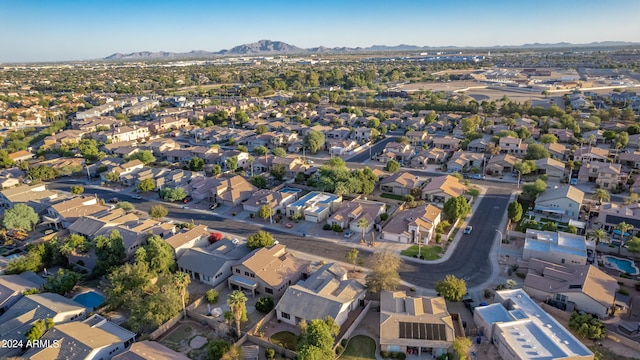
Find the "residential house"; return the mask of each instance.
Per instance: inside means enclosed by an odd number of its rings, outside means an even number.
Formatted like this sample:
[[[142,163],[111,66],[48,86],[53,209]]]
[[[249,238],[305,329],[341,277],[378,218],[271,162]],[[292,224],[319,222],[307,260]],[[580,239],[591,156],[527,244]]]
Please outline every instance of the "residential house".
[[[118,166],[110,169],[110,172],[116,172],[119,176],[120,182],[122,176],[125,176],[135,172],[141,170],[145,167],[144,163],[137,159],[129,161]],[[103,172],[101,175],[102,179],[106,181],[106,176],[109,172]]]
[[[406,131],[405,135],[408,139],[411,145],[418,148],[421,148],[426,145],[428,146],[430,139],[428,132],[424,131],[420,131],[412,130],[407,132]]]
[[[43,216],[45,223],[49,223],[56,228],[67,228],[81,217],[93,215],[97,213],[108,211],[109,207],[102,204],[97,197],[91,196],[78,196],[71,199],[61,201],[50,206],[47,211],[47,214]]]
[[[184,117],[179,117],[162,117],[157,120],[152,121],[148,123],[148,127],[151,133],[157,134],[161,134],[171,130],[174,130],[184,128],[190,125],[188,118]]]
[[[555,187],[546,190],[538,196],[535,202],[535,210],[552,214],[556,214],[562,217],[567,217],[571,219],[578,220],[581,206],[584,199],[584,192],[573,186],[568,185],[568,186]]]
[[[605,143],[604,132],[601,128],[596,130],[589,131],[582,133],[582,137],[590,143],[590,145],[604,144]],[[593,144],[591,143],[591,139],[593,139]]]
[[[228,279],[228,284],[229,288],[245,291],[251,291],[252,295],[261,294],[265,296],[273,297],[277,302],[284,293],[287,287],[297,283],[301,279],[310,262],[295,257],[290,253],[286,251],[286,247],[281,244],[277,244],[271,247],[256,249],[241,259],[239,262],[232,266],[232,271],[233,275]]]
[[[326,147],[328,148],[330,156],[342,156],[358,148],[359,144],[354,140],[344,140],[337,139],[333,140],[326,140]]]
[[[592,241],[587,241],[584,236],[563,232],[541,231],[542,230],[527,229],[525,237],[525,241],[522,258],[527,261],[533,258],[558,264],[577,265],[585,265],[587,262],[587,247],[595,251],[595,245]]]
[[[396,214],[386,225],[382,230],[382,238],[389,241],[394,241],[402,243],[415,243],[427,245],[435,232],[436,226],[440,223],[442,210],[434,205],[429,204],[418,206],[415,208],[403,210]]]
[[[294,202],[286,206],[286,216],[293,217],[302,217],[307,221],[319,223],[328,218],[331,214],[339,209],[342,202],[342,196],[323,192],[312,191]]]
[[[158,158],[165,158],[165,153],[171,150],[179,148],[179,144],[174,141],[174,140],[164,138],[160,139],[151,141],[144,145],[145,149],[152,151],[153,155]]]
[[[394,174],[385,178],[379,182],[380,189],[382,192],[402,196],[408,195],[413,188],[419,188],[423,182],[419,177],[407,172],[398,172]]]
[[[71,234],[76,234],[81,235],[90,240],[97,236],[102,229],[115,227],[117,225],[129,222],[134,222],[138,220],[137,216],[133,214],[128,214],[123,210],[118,208],[111,211],[96,213],[90,216],[83,216],[71,224],[70,224],[68,228]]]
[[[36,156],[31,151],[23,150],[19,150],[19,151],[9,154],[9,158],[15,162],[17,162],[16,163],[33,159]]]
[[[549,128],[547,133],[554,135],[558,138],[558,142],[563,143],[569,143],[573,138],[574,140],[574,133],[573,131],[569,129]]]
[[[32,347],[22,356],[32,360],[62,358],[67,359],[99,359],[110,358],[124,351],[135,342],[136,334],[109,321],[100,315],[96,314],[82,321],[76,321],[58,325],[50,329],[40,338],[42,342],[60,345],[54,346]]]
[[[372,131],[375,129],[363,127],[359,127],[354,129],[350,135],[350,138],[355,140],[359,142],[368,141],[370,140],[372,136]]]
[[[462,151],[458,151],[453,153],[453,154],[447,163],[447,170],[451,172],[464,172],[469,171],[472,167],[482,168],[484,161],[484,154],[478,153],[474,153]]]
[[[568,312],[581,311],[596,315],[601,318],[608,317],[614,305],[616,292],[619,287],[616,279],[592,265],[570,266],[559,265],[541,260],[533,259],[529,262],[528,269],[523,288],[532,298],[541,301],[552,301],[556,308],[565,308]]]
[[[631,167],[635,169],[640,169],[640,151],[633,151],[635,152],[625,153],[620,153],[619,155],[619,159],[620,163]]]
[[[450,136],[446,136],[442,137],[432,137],[432,143],[434,147],[439,148],[443,150],[451,152],[456,151],[460,148],[460,144],[461,140]]]
[[[20,341],[24,344],[27,340],[25,334],[32,326],[34,322],[51,318],[57,327],[61,324],[78,319],[82,319],[86,316],[87,310],[84,306],[74,301],[56,293],[42,293],[24,296],[12,305],[4,314],[0,315],[0,339],[9,340]],[[0,347],[0,358],[7,358],[20,355],[23,350],[19,347],[10,347]]]
[[[408,162],[413,155],[414,155],[414,151],[411,145],[402,143],[394,142],[387,143],[383,152],[379,157],[379,161],[386,163],[391,160],[394,160],[402,163],[404,162]]]
[[[42,285],[33,282],[21,275],[0,275],[0,315],[4,314],[10,307],[23,297],[23,292],[33,289],[40,289]]]
[[[231,177],[218,177],[212,188],[211,199],[214,203],[220,203],[227,206],[234,206],[238,205],[242,202],[249,199],[258,189],[244,178],[238,175],[235,175]]]
[[[633,226],[632,232],[637,233],[640,229],[640,204],[636,202],[628,205],[620,205],[613,203],[604,203],[600,205],[597,218],[594,219],[594,222],[606,231],[613,231],[619,223],[624,222]]]
[[[410,166],[414,168],[425,168],[427,164],[441,164],[447,159],[448,153],[441,149],[437,148],[433,148],[422,151],[410,159]]]
[[[322,265],[305,280],[301,280],[296,284],[288,287],[275,307],[277,320],[296,326],[302,320],[310,321],[316,319],[323,319],[330,315],[340,327],[345,323],[352,311],[365,306],[366,289],[363,281],[359,279],[348,279],[346,269],[334,263]]]
[[[351,134],[351,130],[345,127],[342,127],[338,128],[332,129],[326,132],[326,138],[329,139],[333,139],[344,140],[348,139],[350,134]]]
[[[328,218],[327,223],[330,225],[337,225],[344,229],[349,229],[355,232],[362,233],[363,229],[359,227],[359,223],[363,218],[368,225],[364,230],[365,234],[371,231],[378,220],[380,215],[385,212],[386,208],[384,203],[373,201],[359,199],[355,199],[351,201],[343,202],[338,210]]]
[[[528,146],[527,144],[522,142],[522,139],[509,136],[504,136],[499,139],[499,145],[501,154],[509,154],[518,156],[522,156],[526,153]]]
[[[43,148],[56,148],[62,145],[71,145],[78,144],[85,135],[89,134],[89,131],[79,130],[64,130],[60,132],[47,137],[43,139]]]
[[[491,157],[486,166],[486,173],[489,175],[498,176],[510,173],[514,171],[515,167],[519,160],[514,156],[509,154],[502,154]]]
[[[578,180],[581,182],[594,182],[601,188],[608,190],[612,190],[623,184],[626,180],[626,174],[624,177],[621,171],[621,165],[613,163],[590,162],[583,162],[578,174]]]
[[[607,162],[609,155],[609,150],[597,147],[589,146],[579,148],[575,151],[573,155],[573,159],[582,163],[603,162]]]
[[[244,257],[251,251],[244,243],[240,244],[235,241],[224,239],[216,242],[206,247],[192,248],[186,249],[178,259],[177,262],[180,271],[187,273],[193,279],[214,287],[227,280],[228,277],[232,275],[231,268],[236,262]]]
[[[250,212],[257,213],[262,206],[267,206],[272,209],[274,213],[284,213],[287,206],[296,200],[296,193],[275,191],[266,189],[262,189],[253,193],[250,198],[243,203],[243,209]]]
[[[104,142],[109,142],[113,143],[146,139],[148,139],[150,136],[149,128],[145,126],[140,126],[134,125],[132,126],[123,126],[112,129],[91,134],[92,138],[99,141]]]
[[[175,351],[157,342],[148,340],[144,340],[142,341],[133,343],[126,351],[116,355],[111,359],[116,360],[147,360],[151,359],[156,360],[189,360],[189,357],[181,353]]]
[[[125,251],[125,259],[129,260],[133,258],[137,249],[146,244],[150,235],[157,235],[163,238],[168,237],[173,235],[175,231],[175,226],[171,223],[161,223],[155,220],[149,219],[137,219],[129,221],[110,227],[104,227],[96,233],[96,236],[101,235],[105,237],[109,237],[112,231],[116,230],[122,238]]]
[[[207,227],[203,225],[198,225],[191,229],[185,229],[166,239],[166,242],[175,250],[176,258],[180,258],[181,256],[188,248],[201,247],[207,244],[210,233]]]
[[[550,180],[559,181],[565,178],[565,164],[557,160],[550,158],[543,158],[541,159],[535,160],[536,169],[535,174],[540,175],[547,175]]]
[[[449,175],[433,177],[422,189],[422,198],[431,202],[441,202],[443,203],[449,200],[450,198],[464,195],[466,188],[457,177]]]
[[[479,138],[477,139],[471,140],[467,146],[467,150],[473,152],[481,153],[485,153],[491,141],[487,140],[483,138]]]
[[[110,116],[102,116],[98,117],[94,117],[82,120],[77,120],[72,122],[72,128],[76,130],[82,130],[88,133],[90,133],[105,129],[108,129],[123,125],[125,124],[124,120],[119,120],[114,117]]]
[[[525,360],[539,359],[543,356],[549,359],[560,359],[593,360],[594,356],[590,350],[568,330],[561,325],[555,318],[547,313],[522,289],[497,290],[494,298],[496,302],[487,306],[479,306],[474,309],[474,321],[479,330],[496,346],[498,354],[502,359]]]
[[[187,165],[193,156],[190,149],[185,149],[177,148],[175,149],[167,150],[164,154],[168,162],[175,163],[179,163],[183,165]]]
[[[562,161],[567,160],[569,151],[565,145],[558,143],[549,143],[543,145],[545,149],[549,152],[551,158]]]
[[[383,290],[380,301],[380,344],[381,350],[392,352],[399,352],[420,357],[425,356],[438,357],[449,352],[457,335],[464,336],[461,324],[455,323],[451,315],[447,310],[447,306],[444,298],[423,296],[419,297],[408,296],[404,291],[391,292]]]
[[[38,184],[36,185],[21,185],[16,187],[0,190],[0,207],[7,209],[12,207],[18,203],[26,203],[32,201],[50,201],[57,198],[58,194],[47,189],[46,184]]]

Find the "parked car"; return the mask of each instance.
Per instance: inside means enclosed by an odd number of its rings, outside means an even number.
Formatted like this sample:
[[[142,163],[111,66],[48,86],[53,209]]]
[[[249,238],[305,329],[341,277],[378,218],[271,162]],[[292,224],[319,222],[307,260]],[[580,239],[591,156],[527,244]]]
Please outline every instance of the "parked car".
[[[188,196],[184,198],[183,201],[185,203],[189,202],[193,200],[192,196]]]
[[[464,232],[462,233],[466,234],[470,234],[473,228],[472,226],[467,226],[464,230]]]
[[[137,200],[141,200],[143,198],[139,195],[136,194],[131,196],[132,198]]]
[[[108,201],[111,203],[118,203],[119,201],[120,200],[116,197],[112,198]]]
[[[352,230],[348,230],[344,233],[344,237],[347,238],[351,238],[349,237],[353,236],[354,232]]]
[[[473,179],[485,179],[485,176],[480,174],[474,174],[470,177]]]
[[[215,208],[219,207],[219,204],[217,203],[215,203],[211,205],[210,208],[212,210],[217,209]]]

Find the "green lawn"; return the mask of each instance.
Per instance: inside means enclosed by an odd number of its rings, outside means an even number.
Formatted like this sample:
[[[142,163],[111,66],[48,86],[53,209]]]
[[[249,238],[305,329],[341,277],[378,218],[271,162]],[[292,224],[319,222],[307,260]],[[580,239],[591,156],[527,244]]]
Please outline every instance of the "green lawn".
[[[425,260],[435,260],[440,259],[440,254],[442,251],[442,247],[435,245],[429,245],[425,246],[421,246],[420,251],[421,256],[423,256]],[[417,256],[419,250],[417,245],[413,245],[407,249],[400,252],[402,255],[412,257],[415,255]]]
[[[296,351],[298,336],[288,331],[282,331],[272,335],[270,341],[274,344],[279,345],[287,349]]]
[[[404,196],[392,194],[382,193],[380,196],[384,198],[386,198],[400,201],[404,201]]]
[[[375,341],[371,338],[367,336],[361,335],[357,335],[349,340],[347,347],[339,359],[344,360],[376,359],[375,354],[376,349],[376,345]]]

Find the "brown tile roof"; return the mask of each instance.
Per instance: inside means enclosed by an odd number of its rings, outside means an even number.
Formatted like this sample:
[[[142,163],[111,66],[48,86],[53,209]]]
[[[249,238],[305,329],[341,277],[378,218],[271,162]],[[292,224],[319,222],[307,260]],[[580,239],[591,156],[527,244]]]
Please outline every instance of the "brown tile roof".
[[[455,197],[463,195],[466,189],[464,185],[460,183],[459,179],[453,176],[449,175],[443,175],[445,176],[434,177],[423,189],[423,193],[431,193],[441,191],[450,196]]]
[[[209,232],[206,226],[202,225],[198,225],[192,229],[185,232],[178,233],[171,237],[165,241],[170,245],[175,249],[176,249],[188,242],[200,237],[209,235]]]
[[[305,268],[308,262],[296,258],[291,254],[286,252],[286,245],[279,244],[268,248],[262,248],[255,250],[240,261],[241,264],[251,271],[264,282],[272,286],[276,286],[281,284]]]

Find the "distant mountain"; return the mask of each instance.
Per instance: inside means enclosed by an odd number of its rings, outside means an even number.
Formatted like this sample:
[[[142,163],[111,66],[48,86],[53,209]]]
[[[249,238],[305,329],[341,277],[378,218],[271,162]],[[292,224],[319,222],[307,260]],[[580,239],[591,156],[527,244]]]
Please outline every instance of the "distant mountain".
[[[380,45],[373,45],[365,48],[359,47],[354,48],[344,47],[329,48],[322,46],[306,49],[302,48],[279,41],[261,40],[257,42],[237,46],[230,49],[216,52],[197,50],[182,53],[168,52],[163,51],[155,52],[144,51],[125,54],[115,53],[104,58],[106,60],[131,60],[164,59],[201,58],[219,56],[266,55],[289,54],[335,53],[372,52],[395,51],[415,51],[439,49],[469,49],[475,47],[446,46],[434,47],[402,44],[394,46]],[[637,45],[640,43],[617,41],[604,41],[585,44],[574,44],[565,42],[555,43],[538,43],[518,45],[504,45],[489,47],[478,47],[482,48],[556,48],[579,47],[603,47]]]

